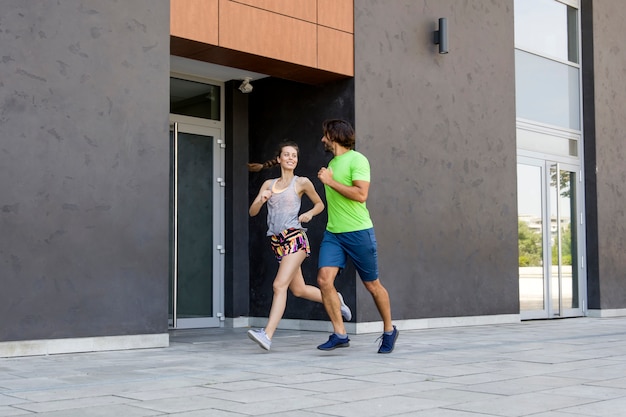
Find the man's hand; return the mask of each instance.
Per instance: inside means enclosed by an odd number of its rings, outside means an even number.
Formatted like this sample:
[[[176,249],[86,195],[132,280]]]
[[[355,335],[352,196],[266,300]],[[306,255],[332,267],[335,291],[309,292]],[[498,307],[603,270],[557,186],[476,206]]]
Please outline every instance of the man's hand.
[[[322,167],[318,172],[318,179],[324,184],[329,184],[330,182],[333,178],[333,173],[331,168]]]
[[[366,181],[358,180],[353,180],[351,185],[346,185],[336,181],[333,177],[333,172],[331,168],[322,167],[318,172],[318,178],[323,184],[328,186],[343,196],[351,200],[363,203],[367,200],[370,182]]]

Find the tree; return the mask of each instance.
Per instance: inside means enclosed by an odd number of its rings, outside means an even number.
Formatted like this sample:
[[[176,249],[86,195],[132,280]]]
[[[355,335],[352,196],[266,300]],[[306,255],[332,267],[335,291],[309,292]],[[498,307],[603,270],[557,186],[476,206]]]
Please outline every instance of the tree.
[[[561,227],[561,245],[562,265],[572,265],[571,240],[571,228],[568,223],[567,227]],[[552,247],[552,265],[558,265],[558,245],[554,244]]]
[[[525,221],[518,221],[518,238],[519,260],[519,267],[532,266],[542,266],[542,238],[541,233],[536,232],[531,229]]]

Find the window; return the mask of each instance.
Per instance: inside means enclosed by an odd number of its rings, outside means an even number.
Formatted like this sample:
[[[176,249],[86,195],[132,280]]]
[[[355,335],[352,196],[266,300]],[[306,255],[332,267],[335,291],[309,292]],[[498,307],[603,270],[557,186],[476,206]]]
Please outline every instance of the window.
[[[170,80],[170,113],[175,114],[213,120],[220,120],[220,87],[215,85],[208,84],[176,78],[171,77]]]
[[[517,117],[570,129],[581,130],[580,118],[579,68],[534,55],[517,49],[515,53],[516,77],[516,95]]]
[[[515,22],[515,47],[559,60],[579,63],[578,44],[578,14],[575,8],[553,0],[516,0],[514,4]]]

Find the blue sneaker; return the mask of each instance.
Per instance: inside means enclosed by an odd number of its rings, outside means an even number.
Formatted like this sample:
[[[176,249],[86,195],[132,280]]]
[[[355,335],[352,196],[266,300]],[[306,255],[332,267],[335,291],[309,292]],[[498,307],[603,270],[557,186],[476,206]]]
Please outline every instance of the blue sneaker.
[[[337,335],[333,333],[329,338],[329,340],[323,344],[317,346],[318,349],[328,351],[333,350],[336,348],[340,348],[349,347],[349,338],[341,339]]]
[[[341,307],[340,305],[341,314],[345,321],[350,321],[352,317],[352,313],[350,308],[346,305],[342,296],[341,293],[337,292],[340,301]]]
[[[384,353],[382,354],[391,353],[394,349],[396,340],[399,334],[399,329],[398,331],[394,324],[392,334],[390,335],[384,334],[379,338],[381,341],[378,353]]]

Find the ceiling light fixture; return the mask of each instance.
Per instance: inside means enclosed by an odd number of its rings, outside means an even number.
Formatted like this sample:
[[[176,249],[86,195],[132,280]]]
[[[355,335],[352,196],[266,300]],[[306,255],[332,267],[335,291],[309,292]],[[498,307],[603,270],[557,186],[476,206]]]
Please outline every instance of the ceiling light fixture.
[[[239,89],[241,92],[246,94],[252,92],[253,88],[253,87],[250,83],[250,81],[253,79],[250,77],[245,77],[243,81],[239,87]]]

